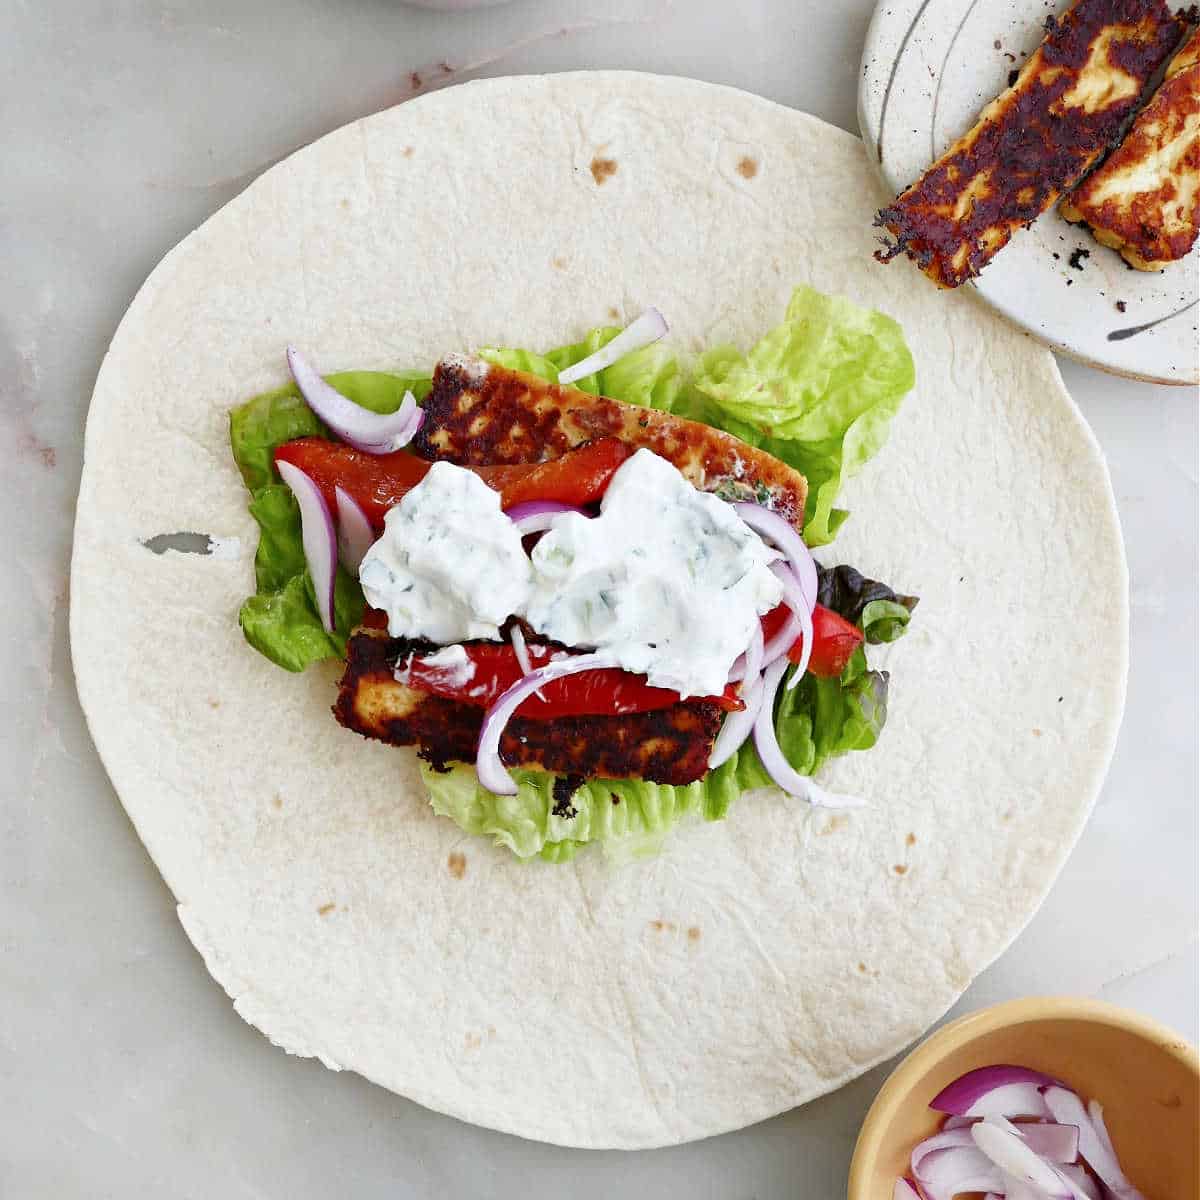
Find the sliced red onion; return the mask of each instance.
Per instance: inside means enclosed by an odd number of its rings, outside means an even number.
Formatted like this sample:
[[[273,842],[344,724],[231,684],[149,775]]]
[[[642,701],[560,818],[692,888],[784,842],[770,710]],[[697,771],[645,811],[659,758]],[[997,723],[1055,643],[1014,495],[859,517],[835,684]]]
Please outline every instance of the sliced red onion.
[[[558,373],[558,382],[562,385],[568,385],[608,367],[627,355],[659,340],[668,332],[669,328],[661,313],[651,306],[601,349],[572,366],[564,369]]]
[[[337,512],[337,542],[341,560],[348,570],[355,575],[366,553],[375,540],[375,534],[361,506],[341,486],[335,486],[335,497]]]
[[[477,747],[476,772],[481,785],[492,792],[503,795],[515,795],[519,789],[501,761],[499,753],[500,738],[506,725],[522,702],[550,680],[585,671],[611,668],[618,665],[610,655],[603,653],[593,653],[555,660],[533,671],[504,692],[485,713]]]
[[[746,650],[735,662],[728,677],[728,682],[751,681],[755,680],[761,675],[764,664],[764,642],[761,623],[756,622],[750,643]]]
[[[763,655],[763,669],[771,665],[784,655],[801,635],[801,621],[789,607],[788,619],[772,639],[765,644]]]
[[[1102,1104],[1092,1098],[1087,1105],[1087,1111],[1101,1144],[1116,1158],[1116,1153],[1104,1120]]]
[[[763,695],[753,726],[754,743],[762,764],[774,783],[788,794],[802,798],[815,806],[841,809],[864,806],[864,801],[855,797],[844,796],[826,791],[795,770],[787,760],[777,740],[774,718],[774,703],[782,678],[790,663],[783,657],[768,667],[763,677]]]
[[[1076,1165],[1063,1165],[1061,1172],[1071,1185],[1074,1190],[1076,1200],[1102,1200],[1099,1187],[1083,1166]]]
[[[964,1192],[1003,1191],[1003,1182],[1000,1172],[982,1151],[972,1145],[951,1147],[929,1154],[923,1159],[921,1172],[913,1172],[922,1195],[929,1200],[950,1200]]]
[[[568,512],[576,512],[585,517],[589,515],[581,508],[563,503],[548,501],[530,501],[513,505],[506,513],[517,527],[522,536],[549,530],[556,516]]]
[[[1052,1085],[1045,1090],[1045,1102],[1054,1120],[1062,1124],[1077,1125],[1079,1132],[1079,1154],[1117,1200],[1144,1200],[1143,1196],[1130,1182],[1123,1172],[1105,1130],[1103,1138],[1088,1111],[1077,1094],[1062,1086]]]
[[[1078,1159],[1079,1131],[1076,1126],[1054,1123],[1031,1123],[1013,1126],[1030,1148],[1051,1163],[1062,1164],[1074,1163]]]
[[[406,392],[399,409],[389,414],[377,414],[356,404],[327,383],[293,346],[286,351],[290,371],[305,401],[320,420],[344,441],[358,449],[371,454],[386,454],[400,449],[411,441],[423,424],[424,412],[418,405],[411,391]]]
[[[956,1116],[949,1116],[944,1121],[942,1125],[942,1130],[947,1131],[959,1128],[965,1128],[975,1123],[976,1118]]]
[[[1035,1152],[1011,1126],[1005,1127],[1000,1118],[989,1117],[970,1128],[970,1133],[980,1151],[1006,1176],[1011,1176],[1004,1187],[995,1190],[1003,1191],[1008,1200],[1014,1200],[1014,1182],[1032,1191],[1029,1200],[1041,1200],[1042,1196],[1054,1200],[1074,1200],[1070,1186],[1052,1165]]]
[[[334,630],[334,587],[337,563],[337,545],[333,519],[320,489],[312,478],[293,464],[280,460],[277,464],[280,475],[296,497],[302,521],[302,544],[307,565],[313,582],[318,612],[325,632],[330,633]]]
[[[793,568],[789,564],[775,563],[770,568],[784,586],[784,600],[798,623],[802,642],[801,657],[787,684],[788,691],[795,687],[806,672],[811,653],[813,638],[813,623],[812,619],[813,605],[809,604]]]
[[[513,647],[514,653],[523,676],[528,676],[533,670],[522,628],[517,624],[513,624],[510,630],[510,640]],[[546,700],[544,695],[540,690],[535,693],[539,699]]]
[[[733,507],[745,524],[783,551],[794,571],[810,612],[817,602],[818,584],[816,565],[802,537],[790,522],[778,514],[763,506],[749,502],[735,502]]]
[[[965,1147],[974,1147],[974,1142],[969,1128],[959,1128],[952,1130],[944,1130],[922,1141],[915,1146],[910,1157],[910,1166],[914,1174],[920,1179],[922,1163],[928,1155],[942,1150]]]
[[[961,1076],[940,1092],[930,1103],[931,1109],[961,1117],[980,1117],[995,1115],[1011,1118],[1019,1116],[1042,1118],[1053,1118],[1039,1089],[1056,1085],[1057,1081],[1047,1075],[1018,1066],[996,1065],[976,1069]]]
[[[710,770],[719,767],[741,748],[754,730],[755,722],[765,697],[764,680],[760,677],[747,687],[743,688],[742,697],[745,709],[727,714],[714,744],[708,763]]]
[[[893,1200],[921,1200],[920,1195],[911,1183],[907,1179],[901,1178],[896,1180],[893,1193]]]

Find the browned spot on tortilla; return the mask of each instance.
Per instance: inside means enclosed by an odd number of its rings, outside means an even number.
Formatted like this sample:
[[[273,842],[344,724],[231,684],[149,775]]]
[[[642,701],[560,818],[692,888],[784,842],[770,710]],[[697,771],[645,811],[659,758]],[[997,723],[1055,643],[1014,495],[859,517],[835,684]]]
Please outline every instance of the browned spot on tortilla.
[[[326,916],[336,908],[336,904],[333,902],[329,902],[317,907],[317,914],[323,917]]]
[[[209,707],[213,709],[218,709],[220,706],[220,700],[213,698],[209,698],[208,703]]]
[[[687,936],[690,941],[698,941],[701,936],[701,929],[697,926],[690,926],[687,931]]]
[[[340,207],[344,210],[348,210],[350,207],[350,202],[348,198],[342,198],[340,202]]]
[[[482,1043],[482,1039],[478,1034],[471,1032],[466,1032],[464,1040],[465,1049],[478,1049]]]
[[[414,153],[414,147],[410,145],[403,148],[402,155],[406,158],[411,158]]]
[[[857,968],[860,973],[867,973],[867,969],[866,964],[860,961],[857,965]]]
[[[675,932],[677,928],[676,924],[672,922],[668,922],[660,919],[656,919],[649,922],[651,928],[658,932]]]
[[[743,156],[739,161],[737,165],[738,172],[743,178],[748,179],[754,178],[758,171],[758,163],[754,158],[747,156]]]
[[[567,259],[563,256],[556,256],[551,261],[551,265],[555,268],[561,270],[565,270],[568,264]]]
[[[906,837],[906,845],[909,846],[915,845],[917,840],[915,834],[910,832]]]
[[[1177,1093],[1172,1093],[1168,1098],[1155,1101],[1162,1107],[1170,1109],[1179,1109],[1182,1105],[1182,1097]]]
[[[467,861],[464,854],[460,852],[453,852],[448,855],[447,866],[450,874],[456,879],[462,879],[466,872]]]
[[[494,1026],[488,1025],[486,1030],[489,1040],[495,1038],[497,1032]]]
[[[32,433],[25,433],[20,436],[17,443],[19,450],[39,460],[42,466],[48,469],[53,469],[56,465],[57,459],[55,447],[44,443]]]
[[[620,320],[620,311],[614,307],[609,307],[607,311],[610,318],[614,320]]]
[[[617,172],[618,166],[616,160],[607,158],[595,157],[590,164],[590,169],[594,180],[597,185],[603,184],[606,180]]]
[[[1033,728],[1032,732],[1035,737],[1042,737],[1042,731],[1038,728]]]
[[[847,824],[848,820],[844,815],[834,815],[830,819],[818,832],[820,836],[826,836],[835,832],[840,828]]]
[[[283,798],[281,794],[277,793],[272,798],[272,804],[275,809],[281,809],[283,806]]]
[[[898,875],[904,875],[908,872],[908,867],[902,864],[898,864],[893,867],[894,872]]]

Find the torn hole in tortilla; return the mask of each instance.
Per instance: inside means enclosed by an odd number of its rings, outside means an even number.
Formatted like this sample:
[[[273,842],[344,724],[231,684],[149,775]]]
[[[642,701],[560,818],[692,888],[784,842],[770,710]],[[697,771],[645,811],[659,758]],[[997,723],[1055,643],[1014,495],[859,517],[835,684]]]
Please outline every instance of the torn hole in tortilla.
[[[208,534],[186,531],[170,533],[162,533],[143,540],[142,545],[156,554],[163,554],[170,551],[208,556],[221,560],[237,559],[240,552],[240,539],[235,537],[223,538]]]

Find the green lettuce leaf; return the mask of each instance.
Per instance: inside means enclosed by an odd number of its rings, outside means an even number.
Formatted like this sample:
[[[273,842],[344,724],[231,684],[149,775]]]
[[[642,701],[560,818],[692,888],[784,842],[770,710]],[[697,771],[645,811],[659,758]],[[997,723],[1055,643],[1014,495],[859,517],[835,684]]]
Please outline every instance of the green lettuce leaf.
[[[802,471],[810,484],[804,535],[811,546],[830,543],[846,514],[832,506],[844,482],[880,449],[903,396],[915,384],[915,368],[898,323],[880,313],[859,307],[843,297],[824,295],[807,286],[795,290],[784,323],[769,332],[745,354],[732,347],[719,347],[704,354],[691,386],[716,409],[715,423]]]
[[[290,671],[303,671],[309,664],[329,657],[344,657],[348,635],[361,618],[365,603],[357,580],[339,567],[335,587],[335,631],[326,634],[316,610],[315,596],[304,558],[298,504],[274,468],[273,455],[278,445],[305,436],[328,437],[328,432],[301,398],[294,384],[257,396],[230,413],[230,438],[234,459],[251,494],[249,509],[261,532],[255,559],[256,594],[245,601],[238,615],[246,640],[270,660]],[[384,413],[397,410],[407,389],[423,400],[431,386],[430,376],[417,373],[347,372],[328,376],[328,381],[346,396],[372,411]]]

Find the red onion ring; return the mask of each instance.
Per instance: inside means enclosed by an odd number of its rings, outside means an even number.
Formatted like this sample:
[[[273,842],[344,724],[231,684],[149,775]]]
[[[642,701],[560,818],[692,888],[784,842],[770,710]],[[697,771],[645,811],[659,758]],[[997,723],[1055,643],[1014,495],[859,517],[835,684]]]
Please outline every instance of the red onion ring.
[[[742,690],[743,710],[730,713],[726,716],[714,744],[708,763],[710,770],[719,767],[741,748],[753,731],[756,719],[766,695],[763,678],[759,677]]]
[[[783,599],[796,619],[799,627],[799,635],[802,640],[801,657],[787,684],[789,691],[796,686],[806,672],[810,658],[813,639],[813,623],[812,619],[813,605],[809,604],[794,570],[789,564],[775,563],[769,568],[783,584],[784,592]]]
[[[321,490],[312,478],[293,464],[280,460],[277,465],[281,476],[296,498],[300,511],[302,526],[302,541],[305,558],[313,583],[319,617],[326,632],[332,634],[334,627],[334,590],[337,562],[337,544],[333,520]]]
[[[525,699],[553,679],[589,670],[612,668],[618,665],[609,654],[592,653],[553,661],[533,671],[504,692],[485,713],[477,746],[476,771],[480,784],[488,790],[501,795],[515,795],[519,789],[501,761],[499,753],[499,742],[504,729],[515,711]]]
[[[659,340],[670,330],[662,315],[656,308],[650,307],[601,349],[588,356],[573,366],[564,369],[558,373],[558,384],[568,385],[608,367],[627,355]]]
[[[552,501],[526,501],[513,506],[505,512],[517,527],[522,537],[548,530],[557,516],[569,512],[574,512],[586,517],[590,515],[580,507]]]
[[[1070,1185],[1053,1166],[1035,1152],[1015,1130],[1002,1118],[989,1117],[970,1128],[970,1133],[979,1149],[1001,1172],[1008,1186],[997,1189],[991,1186],[987,1190],[999,1190],[1011,1199],[1016,1191],[1011,1182],[1015,1181],[1047,1200],[1073,1200],[1073,1193]]]
[[[337,543],[341,560],[348,570],[356,575],[363,558],[375,540],[375,535],[369,521],[360,505],[339,485],[335,487],[335,498],[337,513]]]
[[[914,1172],[921,1194],[928,1200],[950,1200],[964,1192],[1004,1191],[1003,1180],[999,1172],[983,1152],[972,1144],[947,1148],[927,1156],[919,1173]]]
[[[1044,1095],[1045,1102],[1053,1119],[1061,1124],[1077,1125],[1079,1132],[1079,1154],[1117,1200],[1144,1200],[1142,1194],[1133,1186],[1125,1175],[1107,1137],[1107,1128],[1102,1137],[1094,1121],[1078,1095],[1065,1087],[1057,1085],[1047,1088]]]
[[[408,444],[420,429],[424,420],[424,412],[417,404],[411,391],[406,392],[399,408],[392,414],[377,414],[354,403],[325,381],[294,347],[289,346],[286,352],[289,369],[305,401],[319,419],[344,441],[362,451],[376,455],[394,452]]]
[[[777,740],[774,719],[775,697],[784,674],[790,664],[786,659],[779,659],[766,670],[763,677],[764,695],[754,723],[754,744],[765,769],[775,784],[788,794],[806,799],[811,805],[832,808],[863,807],[865,802],[858,798],[829,793],[795,770],[787,760]]]
[[[1003,1116],[1009,1119],[1020,1116],[1050,1118],[1051,1114],[1042,1095],[1042,1089],[1059,1084],[1051,1076],[1022,1067],[1007,1065],[996,1065],[976,1069],[963,1075],[944,1088],[929,1104],[936,1111],[963,1117]]]
[[[792,567],[810,612],[817,603],[818,583],[816,565],[802,537],[788,521],[777,513],[763,506],[749,502],[736,502],[732,505],[743,522],[765,539],[775,544],[786,556]]]

